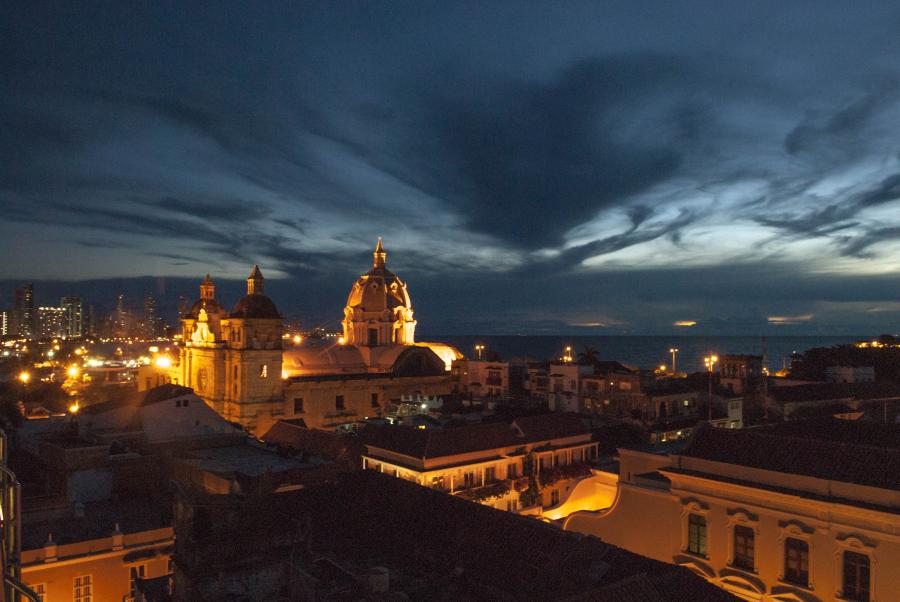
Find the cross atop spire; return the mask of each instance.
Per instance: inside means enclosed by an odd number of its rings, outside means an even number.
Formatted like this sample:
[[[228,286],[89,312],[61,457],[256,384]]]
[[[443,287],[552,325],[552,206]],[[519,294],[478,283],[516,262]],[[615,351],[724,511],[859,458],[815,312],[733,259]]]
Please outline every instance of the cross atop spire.
[[[263,294],[264,290],[264,278],[257,264],[254,267],[250,275],[247,280],[247,295],[259,294]]]
[[[379,237],[375,250],[373,254],[374,258],[374,262],[373,264],[374,268],[385,268],[387,253],[383,247],[382,243],[382,239],[383,238]]]

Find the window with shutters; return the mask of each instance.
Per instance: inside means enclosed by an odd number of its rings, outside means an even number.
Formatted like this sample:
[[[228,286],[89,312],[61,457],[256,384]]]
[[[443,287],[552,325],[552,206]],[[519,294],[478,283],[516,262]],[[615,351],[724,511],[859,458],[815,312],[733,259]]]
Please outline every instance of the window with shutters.
[[[750,527],[742,525],[735,525],[733,533],[734,541],[734,546],[733,565],[740,568],[753,571],[755,567],[755,531]]]
[[[845,550],[843,554],[843,598],[857,602],[869,602],[870,598],[870,560],[867,555]]]
[[[707,552],[707,526],[705,517],[695,514],[689,514],[688,519],[688,552],[702,556],[706,556]]]
[[[787,538],[785,541],[785,580],[800,586],[807,587],[809,582],[809,548],[808,543],[802,540],[794,538]]]

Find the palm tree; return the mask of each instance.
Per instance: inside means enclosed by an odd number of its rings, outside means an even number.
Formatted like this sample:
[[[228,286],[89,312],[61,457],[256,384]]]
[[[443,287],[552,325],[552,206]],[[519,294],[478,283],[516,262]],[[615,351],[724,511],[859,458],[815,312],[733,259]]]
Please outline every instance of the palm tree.
[[[577,359],[579,364],[584,365],[596,365],[599,361],[599,352],[591,346],[585,346],[579,354]]]

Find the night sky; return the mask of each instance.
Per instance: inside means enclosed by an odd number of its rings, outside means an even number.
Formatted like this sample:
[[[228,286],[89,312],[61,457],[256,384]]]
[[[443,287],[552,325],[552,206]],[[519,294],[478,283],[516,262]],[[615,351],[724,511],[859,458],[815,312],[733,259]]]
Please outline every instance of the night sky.
[[[280,310],[311,323],[337,323],[353,278],[368,268],[376,238],[383,235],[391,268],[408,282],[421,330],[448,333],[877,333],[900,329],[900,3],[785,2],[412,2],[222,3],[216,8],[160,3],[6,3],[0,21],[0,275],[7,303],[15,283],[34,279],[39,302],[66,289],[108,299],[120,289],[159,291],[173,310],[175,291],[191,291],[207,271],[220,281],[243,278],[259,262]],[[226,287],[226,302],[237,300],[238,282]]]

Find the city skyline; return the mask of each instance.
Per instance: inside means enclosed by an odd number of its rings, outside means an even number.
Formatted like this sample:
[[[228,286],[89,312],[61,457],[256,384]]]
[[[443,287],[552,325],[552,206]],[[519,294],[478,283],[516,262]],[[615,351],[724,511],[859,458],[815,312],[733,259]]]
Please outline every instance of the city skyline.
[[[898,9],[889,5],[859,8],[724,4],[535,6],[524,12],[512,4],[435,5],[293,5],[243,15],[235,5],[206,13],[198,7],[58,8],[13,7],[10,34],[0,38],[0,60],[9,92],[0,101],[5,127],[0,136],[6,167],[0,177],[0,248],[7,259],[0,271],[3,305],[16,287],[33,280],[38,303],[71,294],[108,303],[122,291],[137,305],[164,282],[159,311],[168,317],[179,294],[194,297],[198,281],[210,271],[231,303],[253,264],[260,264],[281,310],[312,325],[339,321],[347,284],[366,265],[377,236],[384,236],[393,269],[406,280],[425,331],[452,333],[716,334],[875,334],[895,331],[900,316],[899,223],[900,153],[892,127],[900,113]]]

